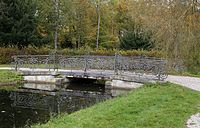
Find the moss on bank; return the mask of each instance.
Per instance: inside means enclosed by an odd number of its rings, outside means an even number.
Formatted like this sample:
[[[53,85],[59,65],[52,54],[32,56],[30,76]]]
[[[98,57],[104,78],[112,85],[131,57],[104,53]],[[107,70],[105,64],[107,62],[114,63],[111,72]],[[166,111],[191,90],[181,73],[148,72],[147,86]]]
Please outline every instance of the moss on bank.
[[[126,95],[101,103],[97,104],[92,107],[79,111],[69,115],[63,115],[59,117],[51,119],[47,124],[33,126],[33,128],[126,128],[173,128],[181,128],[185,127],[186,120],[194,113],[200,112],[200,93],[180,86],[169,83],[158,85],[147,85],[141,88],[137,89]]]

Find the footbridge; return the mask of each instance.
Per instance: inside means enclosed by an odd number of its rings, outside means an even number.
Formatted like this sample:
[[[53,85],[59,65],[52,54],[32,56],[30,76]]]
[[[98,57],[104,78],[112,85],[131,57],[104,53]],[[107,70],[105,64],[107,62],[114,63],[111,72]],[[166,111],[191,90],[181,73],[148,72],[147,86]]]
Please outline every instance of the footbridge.
[[[66,56],[54,54],[48,55],[17,55],[12,57],[14,61],[12,64],[13,69],[23,72],[24,75],[33,75],[31,76],[43,75],[47,76],[48,75],[54,76],[55,75],[60,75],[64,76],[68,78],[79,78],[96,79],[113,80],[113,79],[130,81],[141,82],[139,83],[147,82],[153,80],[158,81],[162,81],[167,78],[166,69],[166,62],[164,59],[152,57],[140,56],[124,56],[117,54],[113,56],[101,56],[93,55],[71,56]]]

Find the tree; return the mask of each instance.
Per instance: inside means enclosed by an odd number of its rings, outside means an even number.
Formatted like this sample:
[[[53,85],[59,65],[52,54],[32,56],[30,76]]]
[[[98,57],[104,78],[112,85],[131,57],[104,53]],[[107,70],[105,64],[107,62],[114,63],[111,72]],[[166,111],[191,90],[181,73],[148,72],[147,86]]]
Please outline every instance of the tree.
[[[199,2],[196,0],[178,0],[164,1],[152,0],[150,1],[142,0],[140,1],[135,1],[130,4],[131,8],[130,13],[133,18],[138,22],[139,21],[146,30],[151,30],[153,37],[155,41],[155,48],[162,51],[166,57],[170,62],[177,63],[183,61],[186,66],[190,68],[195,67],[191,70],[195,71],[200,71],[199,65],[200,61],[200,44],[198,40],[200,39],[200,19]]]
[[[35,14],[36,16],[36,6],[33,0],[1,0],[0,5],[2,7],[0,14],[0,41],[2,46],[16,45],[21,48],[22,47],[28,46],[29,44],[38,45],[37,43],[39,43],[37,39],[39,38],[37,32],[37,20]]]
[[[93,22],[94,20],[94,13],[95,15],[94,9],[91,5],[90,0],[75,0],[70,4],[72,5],[65,10],[65,11],[67,19],[66,18],[65,27],[66,29],[65,34],[67,35],[67,39],[70,40],[75,48],[79,48],[81,47],[88,46],[93,47],[93,45],[92,43],[95,39],[95,26]]]
[[[149,34],[148,36],[147,34],[140,31],[131,31],[133,32],[128,32],[124,33],[124,34],[120,41],[121,42],[120,44],[120,48],[127,50],[134,50],[132,49],[138,50],[140,49],[147,50],[151,49],[153,45],[153,43]]]

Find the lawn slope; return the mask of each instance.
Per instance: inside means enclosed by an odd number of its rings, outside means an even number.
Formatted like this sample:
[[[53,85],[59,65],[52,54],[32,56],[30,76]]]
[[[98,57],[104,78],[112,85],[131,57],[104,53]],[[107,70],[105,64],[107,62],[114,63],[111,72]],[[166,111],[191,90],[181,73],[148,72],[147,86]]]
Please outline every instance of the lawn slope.
[[[195,113],[200,112],[200,93],[180,86],[169,83],[167,83],[160,85],[147,85],[141,88],[135,90],[126,95],[101,103],[87,109],[82,110],[77,112],[70,115],[63,115],[59,117],[51,119],[47,124],[33,126],[33,128],[184,128],[186,121],[191,115]]]

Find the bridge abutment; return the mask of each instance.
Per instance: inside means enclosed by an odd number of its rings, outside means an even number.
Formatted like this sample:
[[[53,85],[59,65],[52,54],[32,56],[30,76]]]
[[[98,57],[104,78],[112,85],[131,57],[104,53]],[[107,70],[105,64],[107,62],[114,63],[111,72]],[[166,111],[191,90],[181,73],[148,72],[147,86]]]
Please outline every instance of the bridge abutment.
[[[117,89],[133,89],[141,87],[141,86],[144,84],[130,81],[127,81],[114,79],[112,80],[106,81],[105,84],[105,88],[110,89],[114,89],[112,88]]]
[[[65,84],[71,81],[68,78],[61,76],[57,74],[55,75],[56,74],[52,74],[50,75],[24,75],[24,79],[27,83],[22,87],[32,89],[45,90],[50,91],[59,90],[63,88],[66,88],[67,84]]]
[[[55,84],[58,85],[70,82],[70,80],[69,79],[62,77],[60,77],[49,75],[44,76],[46,75],[37,75],[35,76],[24,76],[24,80],[30,83],[44,83],[49,84],[47,83],[51,84]]]

